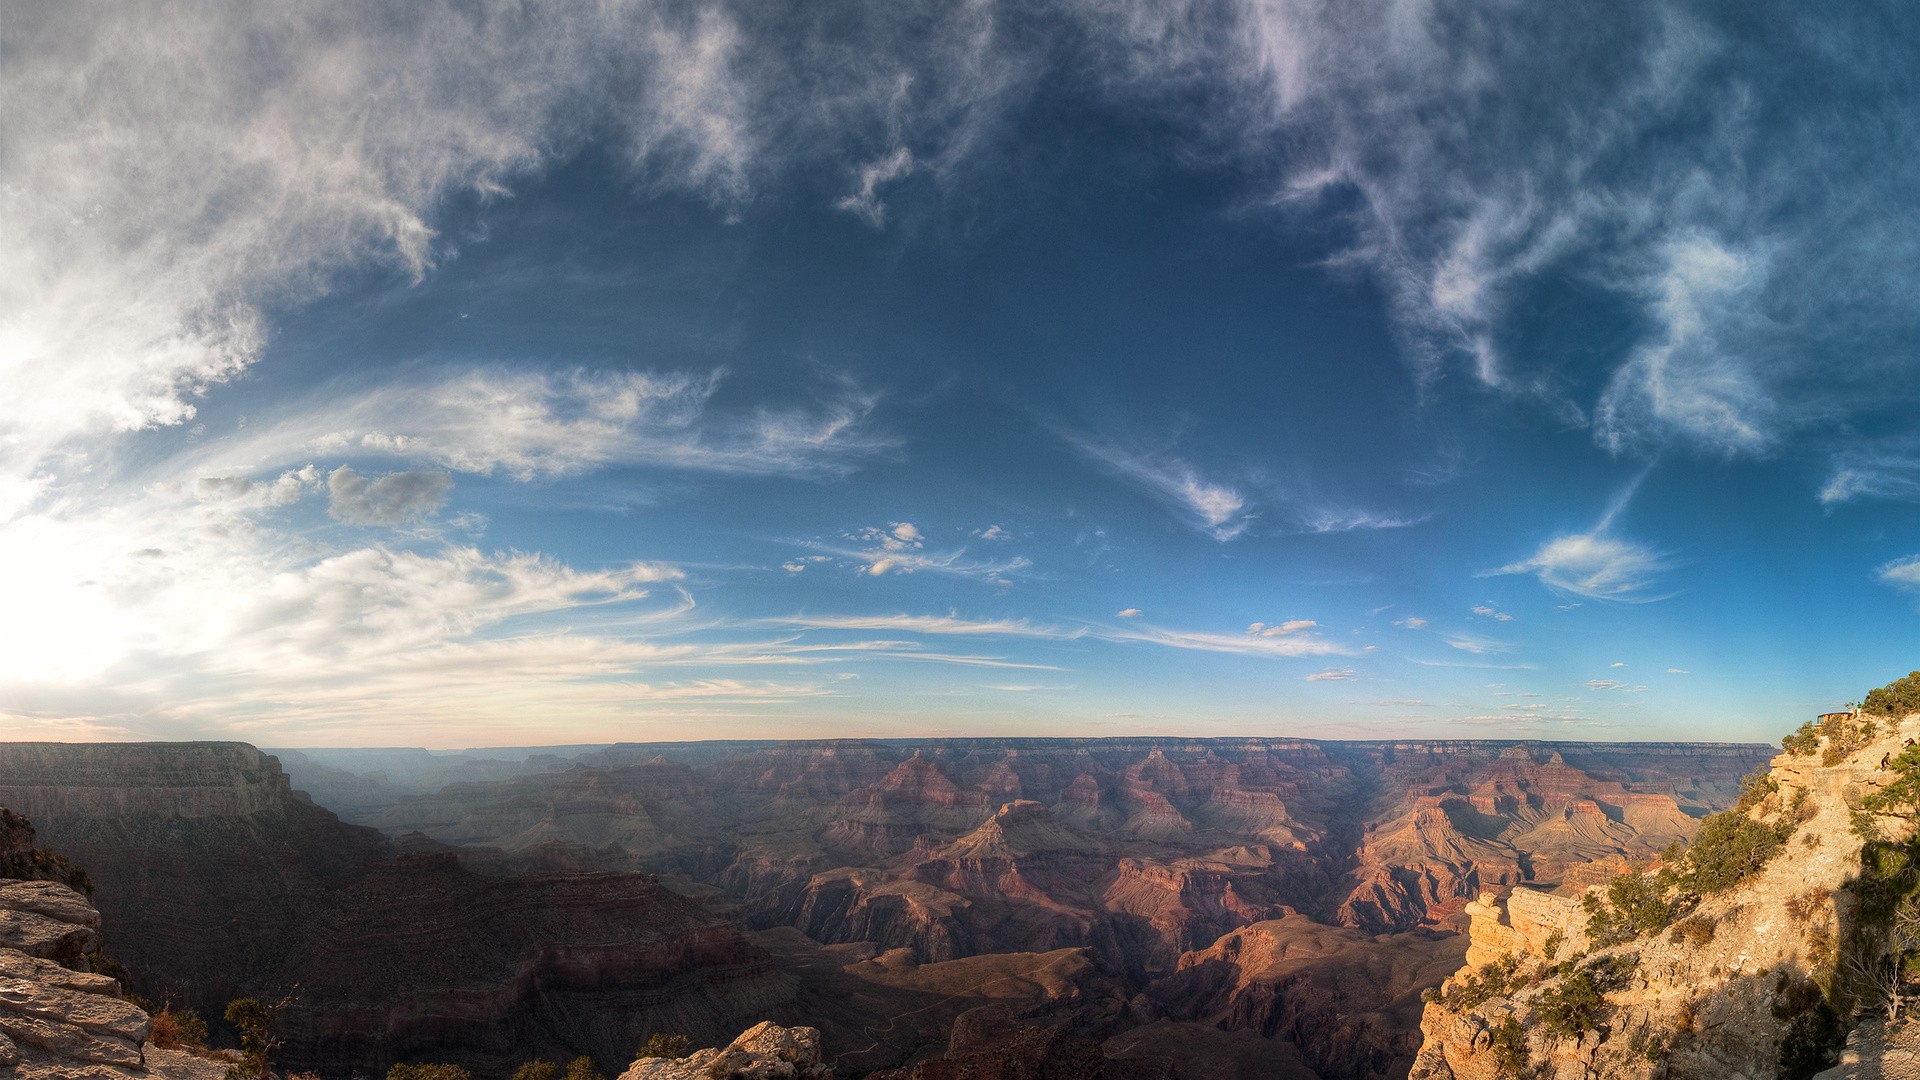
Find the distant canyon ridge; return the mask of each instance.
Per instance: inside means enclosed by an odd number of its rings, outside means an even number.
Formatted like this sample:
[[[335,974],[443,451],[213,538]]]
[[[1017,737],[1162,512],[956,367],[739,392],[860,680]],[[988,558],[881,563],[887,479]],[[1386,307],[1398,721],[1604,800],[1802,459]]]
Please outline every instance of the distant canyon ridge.
[[[1455,971],[1466,950],[1464,905],[1501,886],[1579,889],[1685,839],[1776,751],[1763,745],[1255,739],[1005,739],[663,744],[450,754],[400,750],[260,750],[244,744],[0,744],[0,804],[30,817],[43,843],[91,872],[110,951],[145,996],[215,1015],[232,996],[294,997],[283,1021],[286,1065],[337,1075],[382,1071],[394,1061],[456,1061],[489,1078],[533,1057],[589,1054],[616,1071],[651,1033],[671,1031],[719,1045],[760,1019],[819,1026],[838,1073],[851,1077],[940,1055],[956,1017],[985,1004],[1068,1028],[1118,1056],[1172,1056],[1188,1079],[1360,1080],[1404,1076],[1419,1045],[1420,992]]]

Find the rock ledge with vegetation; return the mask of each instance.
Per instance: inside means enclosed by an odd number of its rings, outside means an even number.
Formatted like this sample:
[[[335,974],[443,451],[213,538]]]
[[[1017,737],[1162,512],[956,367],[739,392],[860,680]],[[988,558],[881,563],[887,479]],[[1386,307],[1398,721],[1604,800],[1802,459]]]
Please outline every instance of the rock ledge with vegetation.
[[[1898,1075],[1920,1045],[1920,1026],[1902,1023],[1904,1009],[1920,996],[1920,671],[1868,695],[1863,708],[1825,715],[1788,736],[1768,771],[1751,776],[1737,805],[1703,821],[1691,845],[1569,897],[1515,890],[1470,905],[1472,947],[1465,967],[1429,996],[1422,1022],[1424,1041],[1410,1080],[1705,1080],[1855,1080]]]

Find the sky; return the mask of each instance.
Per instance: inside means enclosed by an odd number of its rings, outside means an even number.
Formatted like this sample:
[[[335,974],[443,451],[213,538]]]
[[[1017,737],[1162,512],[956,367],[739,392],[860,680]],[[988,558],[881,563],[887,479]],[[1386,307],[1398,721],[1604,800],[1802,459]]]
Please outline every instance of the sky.
[[[1131,735],[1765,741],[1920,665],[1920,19],[1905,3],[1636,0],[1601,7],[1485,0],[921,0],[209,3],[16,5],[0,29],[0,738],[74,740],[237,738],[264,745],[446,747],[741,738]]]

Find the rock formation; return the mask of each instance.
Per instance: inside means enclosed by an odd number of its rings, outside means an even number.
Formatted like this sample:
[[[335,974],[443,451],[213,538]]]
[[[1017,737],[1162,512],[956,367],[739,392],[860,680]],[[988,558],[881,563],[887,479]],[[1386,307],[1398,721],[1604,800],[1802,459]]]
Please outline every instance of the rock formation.
[[[831,1080],[835,1071],[822,1061],[819,1031],[809,1027],[784,1028],[767,1020],[742,1033],[724,1048],[699,1050],[683,1058],[639,1058],[620,1075],[619,1080]]]
[[[1544,1080],[1809,1077],[1831,1056],[1849,1013],[1872,1005],[1870,969],[1883,962],[1877,953],[1860,951],[1869,940],[1865,905],[1888,893],[1862,858],[1864,829],[1898,840],[1875,849],[1878,862],[1903,860],[1910,821],[1860,812],[1864,800],[1896,777],[1887,765],[1920,735],[1920,715],[1839,730],[1802,753],[1781,753],[1742,800],[1676,860],[1592,886],[1578,899],[1519,888],[1483,896],[1465,909],[1471,920],[1466,964],[1424,1006],[1422,1047],[1411,1073],[1413,1080],[1490,1080],[1522,1074]],[[1823,1078],[1882,1076],[1881,1066],[1905,1055],[1906,1028],[1891,1041],[1872,1023],[1856,1037],[1852,1060]]]
[[[81,893],[57,881],[9,879],[0,880],[0,1070],[20,1080],[219,1080],[228,1064],[145,1044],[153,1024],[146,1011],[123,999],[116,979],[86,970],[99,945],[100,915]],[[7,870],[28,872],[43,866],[65,864],[34,847],[34,830],[24,817],[0,808],[0,855]]]

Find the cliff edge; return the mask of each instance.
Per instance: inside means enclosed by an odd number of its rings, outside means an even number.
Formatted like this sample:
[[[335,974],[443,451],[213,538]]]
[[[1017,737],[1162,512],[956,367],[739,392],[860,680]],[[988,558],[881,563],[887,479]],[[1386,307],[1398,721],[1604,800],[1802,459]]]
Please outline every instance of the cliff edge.
[[[1737,805],[1702,822],[1691,846],[1571,897],[1518,888],[1471,903],[1467,964],[1427,997],[1412,1080],[1707,1080],[1899,1077],[1896,1065],[1920,1042],[1920,1027],[1887,1022],[1920,990],[1920,845],[1913,825],[1920,808],[1920,712],[1897,719],[1854,712],[1829,715],[1794,734],[1766,772],[1751,776]]]
[[[227,1065],[147,1044],[153,1024],[148,1013],[122,998],[118,981],[106,975],[84,970],[97,950],[101,917],[84,895],[60,880],[36,880],[33,870],[51,867],[57,874],[72,868],[34,846],[34,831],[24,818],[0,808],[0,863],[10,874],[0,882],[0,1070],[19,1080],[134,1080],[220,1080]]]

